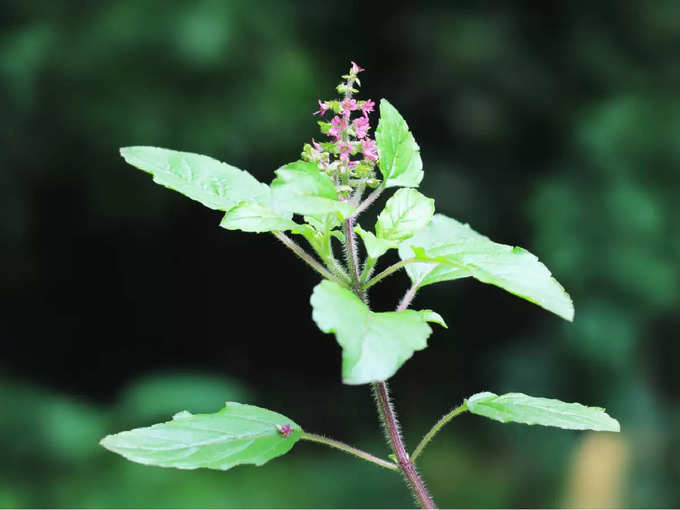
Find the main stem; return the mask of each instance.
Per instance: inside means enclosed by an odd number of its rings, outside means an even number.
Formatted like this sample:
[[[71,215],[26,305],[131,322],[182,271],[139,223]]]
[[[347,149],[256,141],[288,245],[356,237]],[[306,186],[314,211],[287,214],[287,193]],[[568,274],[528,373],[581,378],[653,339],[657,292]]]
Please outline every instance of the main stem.
[[[407,483],[419,505],[423,508],[430,509],[436,508],[435,503],[426,488],[423,481],[418,474],[406,451],[396,416],[389,400],[388,388],[386,382],[382,381],[372,384],[380,417],[384,426],[389,445],[397,459],[398,464],[406,479]],[[362,288],[354,235],[353,230],[353,218],[348,218],[344,223],[345,244],[348,267],[352,281],[352,288],[354,292],[363,302],[367,303],[367,292]],[[413,296],[407,301],[402,299],[402,303],[406,308]]]
[[[421,507],[427,509],[434,509],[436,506],[423,481],[418,474],[406,451],[400,431],[397,419],[389,399],[388,387],[385,381],[373,383],[373,390],[378,404],[378,408],[386,433],[389,443],[397,459],[399,465],[415,498]]]

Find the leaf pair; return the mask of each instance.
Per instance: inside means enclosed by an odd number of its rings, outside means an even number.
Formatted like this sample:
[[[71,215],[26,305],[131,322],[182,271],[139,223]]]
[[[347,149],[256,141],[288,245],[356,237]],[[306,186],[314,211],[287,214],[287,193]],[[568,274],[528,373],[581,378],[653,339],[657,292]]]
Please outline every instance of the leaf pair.
[[[291,450],[295,443],[304,437],[303,429],[290,419],[278,413],[254,406],[228,402],[223,410],[213,414],[192,414],[186,411],[176,414],[171,421],[107,436],[101,442],[102,446],[131,460],[142,464],[183,469],[207,468],[221,470],[227,470],[237,465],[248,464],[260,465]],[[577,403],[566,403],[552,399],[532,397],[519,393],[511,393],[501,396],[488,392],[482,392],[467,398],[463,406],[472,413],[502,422],[514,422],[532,425],[536,424],[575,430],[620,431],[619,422],[607,415],[603,408],[583,406]]]

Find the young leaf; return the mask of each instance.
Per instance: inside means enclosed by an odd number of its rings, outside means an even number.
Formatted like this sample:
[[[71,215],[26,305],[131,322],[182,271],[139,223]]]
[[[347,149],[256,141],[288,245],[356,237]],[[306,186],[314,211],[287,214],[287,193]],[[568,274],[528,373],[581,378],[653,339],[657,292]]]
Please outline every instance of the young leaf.
[[[354,209],[353,205],[339,200],[337,194],[334,183],[329,176],[321,172],[315,164],[302,161],[298,161],[284,166],[276,171],[277,177],[271,184],[273,203],[276,210],[305,215],[322,215],[332,213],[340,214],[343,218],[350,216]]]
[[[430,222],[434,213],[434,200],[428,198],[415,189],[404,188],[397,191],[387,202],[383,210],[378,217],[375,229],[378,238],[399,241],[404,240],[412,236],[414,232],[423,228]]]
[[[330,244],[331,231],[319,231],[307,223],[302,225],[298,225],[291,231],[295,234],[302,235],[324,261],[328,261],[332,255],[332,250]]]
[[[379,167],[383,176],[385,187],[417,187],[423,178],[422,163],[419,152],[419,148],[404,119],[394,107],[385,99],[381,99],[380,106],[380,118],[375,137],[380,156]]]
[[[242,202],[227,212],[219,225],[228,230],[240,230],[248,232],[255,232],[259,233],[277,231],[282,232],[300,227],[296,222],[292,221],[290,214],[279,214],[269,207],[258,203]]]
[[[362,239],[369,257],[373,259],[376,259],[380,257],[389,250],[399,246],[399,241],[377,238],[372,232],[364,230],[357,224],[354,229],[355,231]]]
[[[155,147],[136,146],[120,148],[120,153],[127,163],[153,175],[153,180],[157,183],[181,193],[213,209],[227,211],[243,201],[261,203],[267,203],[270,198],[270,190],[267,185],[258,181],[247,172],[207,156]]]
[[[360,384],[381,381],[391,377],[415,351],[424,349],[427,345],[426,341],[432,331],[427,321],[442,323],[442,318],[430,310],[417,311],[409,310],[398,312],[372,312],[353,292],[325,279],[316,286],[311,297],[311,302],[313,309],[313,320],[324,333],[336,333],[336,338],[343,350],[342,357],[342,375],[344,384]]]
[[[186,411],[176,414],[171,421],[107,436],[99,443],[104,447],[132,461],[143,464],[184,469],[208,468],[220,470],[227,470],[236,465],[243,464],[261,465],[273,458],[287,453],[300,438],[302,431],[300,427],[285,416],[263,408],[231,402],[227,402],[225,408],[214,414],[192,414]]]
[[[620,432],[619,422],[606,414],[604,408],[594,407],[587,407],[578,403],[566,403],[554,399],[531,397],[521,393],[509,393],[501,396],[488,392],[482,392],[474,395],[466,400],[467,409],[472,413],[502,422],[514,422],[532,425],[537,424],[575,430],[588,430]]]
[[[423,278],[420,287],[437,282],[471,276],[480,281],[494,285],[536,304],[552,312],[569,321],[573,320],[574,311],[572,301],[561,285],[552,277],[550,271],[531,253],[521,248],[496,243],[471,229],[467,224],[463,224],[438,213],[429,224],[400,245],[399,250],[400,257],[404,260],[416,257],[425,262],[406,265],[406,270],[413,282]]]

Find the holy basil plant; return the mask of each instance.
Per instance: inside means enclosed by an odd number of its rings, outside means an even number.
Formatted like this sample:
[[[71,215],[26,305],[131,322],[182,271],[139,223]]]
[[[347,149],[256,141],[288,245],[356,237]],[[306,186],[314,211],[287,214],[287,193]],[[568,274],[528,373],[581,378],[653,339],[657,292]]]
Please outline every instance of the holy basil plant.
[[[363,69],[353,63],[337,88],[340,98],[318,102],[319,125],[326,141],[305,144],[299,160],[282,165],[269,185],[258,181],[250,173],[207,156],[159,148],[140,146],[122,148],[121,155],[128,163],[153,175],[154,181],[222,213],[221,228],[274,235],[323,278],[311,293],[311,317],[323,333],[333,334],[342,351],[342,382],[353,385],[370,384],[392,453],[387,461],[341,442],[305,431],[302,427],[284,415],[255,406],[230,402],[213,414],[178,413],[169,421],[108,436],[100,444],[136,463],[183,469],[207,468],[226,470],[243,463],[259,465],[288,452],[300,439],[325,444],[382,467],[402,473],[417,502],[426,509],[436,506],[414,464],[434,435],[454,417],[466,411],[493,420],[578,430],[619,431],[619,423],[600,408],[513,393],[499,395],[485,391],[469,397],[436,423],[410,455],[406,451],[386,383],[415,352],[425,349],[433,328],[447,326],[436,311],[408,309],[417,291],[426,285],[466,278],[497,286],[571,322],[575,313],[570,297],[537,257],[523,248],[496,243],[464,223],[435,212],[434,200],[416,190],[424,176],[419,147],[401,114],[385,99],[380,100],[378,125],[372,137],[370,118],[376,108],[374,101],[354,99]],[[373,311],[368,304],[368,289],[404,268],[412,284],[394,311]],[[359,216],[383,193],[393,191],[372,230],[358,223]],[[394,249],[401,260],[375,274],[381,256]],[[303,248],[292,236],[302,236],[309,248]],[[365,259],[360,261],[359,237],[363,243]],[[344,261],[335,256],[339,247],[344,253]]]

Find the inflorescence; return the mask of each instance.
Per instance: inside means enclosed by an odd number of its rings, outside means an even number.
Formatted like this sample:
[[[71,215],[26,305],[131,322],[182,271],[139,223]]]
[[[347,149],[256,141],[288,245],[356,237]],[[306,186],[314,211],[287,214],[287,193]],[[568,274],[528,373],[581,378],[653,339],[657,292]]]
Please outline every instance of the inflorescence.
[[[329,122],[321,120],[318,123],[323,134],[329,137],[332,141],[319,143],[312,139],[312,144],[305,144],[301,156],[303,160],[315,163],[320,169],[332,178],[341,199],[349,199],[354,196],[360,197],[366,187],[375,188],[381,183],[376,176],[375,168],[379,158],[376,142],[368,135],[371,128],[369,114],[374,111],[375,104],[371,99],[357,100],[351,96],[359,90],[353,87],[361,86],[358,74],[365,70],[353,62],[348,74],[342,76],[343,80],[335,89],[345,97],[326,101],[318,100],[319,108],[314,114],[323,118],[328,110],[335,114]]]

